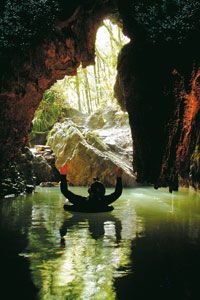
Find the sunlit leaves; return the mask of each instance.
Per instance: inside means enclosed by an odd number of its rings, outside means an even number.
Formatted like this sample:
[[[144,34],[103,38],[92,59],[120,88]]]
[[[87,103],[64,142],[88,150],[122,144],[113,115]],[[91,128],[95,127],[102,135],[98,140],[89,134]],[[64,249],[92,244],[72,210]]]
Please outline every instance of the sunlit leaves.
[[[77,76],[67,76],[62,80],[57,81],[52,88],[46,91],[38,109],[35,114],[33,122],[32,137],[35,134],[43,132],[48,132],[53,126],[64,114],[65,108],[72,107],[84,113],[88,113],[89,114],[95,112],[97,109],[105,107],[109,105],[117,105],[113,93],[113,88],[117,71],[116,72],[117,57],[119,52],[124,44],[128,42],[128,39],[122,34],[121,30],[117,25],[113,25],[109,20],[105,20],[104,25],[99,30],[97,34],[96,45],[96,55],[95,66],[90,66],[84,69],[80,67],[77,71]],[[103,39],[105,43],[101,43]]]
[[[35,133],[42,132],[46,132],[51,129],[51,128],[59,118],[62,114],[63,106],[63,99],[64,101],[62,94],[60,94],[52,88],[52,89],[46,91],[44,95],[42,100],[33,120],[33,124],[32,135],[34,136]]]
[[[112,24],[110,20],[105,20],[102,27],[100,27],[97,33],[95,54],[96,52],[95,66],[90,66],[85,69],[79,68],[77,71],[77,77],[73,76],[69,76],[62,80],[57,82],[54,87],[63,94],[67,102],[75,108],[79,109],[83,112],[90,113],[101,107],[107,106],[113,104],[116,100],[114,99],[113,88],[115,81],[116,74],[117,56],[123,45],[129,41],[122,33],[121,29],[116,25]]]

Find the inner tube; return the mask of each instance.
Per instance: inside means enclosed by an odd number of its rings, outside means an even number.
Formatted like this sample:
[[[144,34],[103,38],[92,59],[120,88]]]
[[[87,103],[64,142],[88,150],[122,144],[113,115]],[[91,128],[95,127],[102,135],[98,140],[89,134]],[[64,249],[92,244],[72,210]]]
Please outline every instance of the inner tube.
[[[83,206],[71,205],[65,204],[63,207],[65,211],[80,212],[93,213],[104,212],[108,212],[113,210],[114,208],[115,207],[111,206],[95,207],[97,208],[85,206],[81,205]]]

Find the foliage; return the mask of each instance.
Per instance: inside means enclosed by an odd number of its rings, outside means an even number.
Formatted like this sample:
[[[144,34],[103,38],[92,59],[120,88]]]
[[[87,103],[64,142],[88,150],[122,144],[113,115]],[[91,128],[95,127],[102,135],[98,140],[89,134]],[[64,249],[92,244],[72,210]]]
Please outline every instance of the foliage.
[[[0,18],[0,50],[6,51],[10,49],[15,50],[13,49],[22,51],[28,48],[36,42],[38,43],[39,40],[47,35],[47,34],[51,29],[59,10],[59,7],[57,1],[51,0],[40,0],[36,1],[32,0],[8,0],[4,1],[4,5],[1,9]]]
[[[96,48],[96,66],[91,66],[85,69],[79,68],[76,76],[67,76],[62,80],[57,81],[57,83],[52,86],[52,88],[46,91],[38,109],[36,112],[33,122],[33,127],[31,137],[32,139],[37,133],[48,132],[58,120],[66,115],[64,111],[68,108],[72,107],[82,112],[91,114],[99,109],[104,107],[113,106],[113,101],[117,107],[117,103],[114,98],[113,91],[113,86],[115,81],[116,73],[117,55],[123,45],[128,40],[121,34],[121,29],[114,25],[108,20],[106,20],[103,27],[104,31],[98,39],[97,37]],[[107,35],[107,43],[103,44],[102,41],[102,35],[103,33],[105,38],[105,31]],[[102,118],[101,114],[98,116]]]
[[[85,113],[92,113],[100,108],[104,108],[114,103],[118,105],[114,97],[113,88],[117,72],[116,68],[117,62],[117,56],[123,45],[129,41],[122,33],[121,29],[116,25],[112,24],[110,20],[104,20],[102,28],[101,26],[97,32],[96,45],[96,57],[94,66],[90,66],[84,69],[80,67],[77,71],[77,76],[67,76],[62,80],[58,81],[53,87],[63,94],[69,104],[75,108]]]
[[[158,0],[150,1],[146,0],[142,1],[136,0],[131,2],[131,11],[132,15],[138,24],[142,25],[146,32],[149,39],[155,43],[168,42],[174,41],[180,44],[189,37],[195,32],[200,30],[200,4],[199,0],[193,0],[195,1],[187,0]]]
[[[58,120],[58,119],[62,117],[63,109],[63,102],[64,100],[61,94],[60,94],[52,88],[51,88],[44,93],[43,99],[40,104],[35,114],[35,116],[33,120],[33,126],[31,135],[33,138],[35,134],[42,132],[48,132]]]

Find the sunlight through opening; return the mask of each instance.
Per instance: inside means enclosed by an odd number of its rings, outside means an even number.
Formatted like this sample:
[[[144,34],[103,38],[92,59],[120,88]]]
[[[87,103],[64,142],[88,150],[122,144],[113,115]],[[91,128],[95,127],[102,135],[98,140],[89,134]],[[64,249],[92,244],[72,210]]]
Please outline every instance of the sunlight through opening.
[[[35,115],[31,137],[31,146],[40,145],[44,145],[51,148],[56,157],[55,165],[58,168],[69,162],[68,179],[70,183],[76,186],[86,186],[91,183],[92,179],[100,176],[106,186],[115,186],[115,170],[117,166],[124,169],[124,186],[132,186],[135,179],[132,173],[132,140],[128,116],[127,112],[122,111],[114,96],[114,88],[117,72],[117,58],[120,51],[125,44],[129,42],[129,39],[123,35],[121,28],[106,18],[97,32],[95,50],[95,64],[85,68],[79,67],[76,76],[65,76],[65,78],[56,82],[51,88],[44,93],[43,99]]]
[[[124,45],[129,42],[129,38],[123,35],[121,28],[117,25],[113,24],[110,20],[107,19],[103,21],[103,25],[98,29],[96,39],[96,50],[95,65],[85,68],[79,67],[77,71],[77,76],[65,76],[63,80],[58,80],[51,88],[44,93],[43,99],[37,111],[36,111],[33,123],[32,136],[38,132],[43,132],[50,129],[54,123],[56,123],[60,118],[65,117],[65,110],[70,107],[78,110],[84,113],[90,114],[100,108],[115,104],[116,107],[117,103],[115,98],[113,89],[117,72],[117,59],[119,52]]]

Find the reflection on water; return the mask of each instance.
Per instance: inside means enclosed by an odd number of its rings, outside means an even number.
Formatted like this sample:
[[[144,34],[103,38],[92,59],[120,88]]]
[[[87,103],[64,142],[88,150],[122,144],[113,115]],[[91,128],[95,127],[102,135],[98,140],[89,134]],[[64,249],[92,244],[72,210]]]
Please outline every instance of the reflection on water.
[[[125,189],[120,199],[114,204],[115,208],[112,212],[93,214],[63,211],[63,199],[58,188],[38,188],[37,192],[32,196],[3,201],[0,206],[1,210],[1,236],[14,236],[11,247],[17,251],[12,255],[21,259],[26,265],[23,270],[23,274],[31,274],[32,284],[29,288],[31,295],[25,299],[33,299],[37,289],[38,299],[74,299],[102,299],[145,299],[151,295],[158,298],[165,299],[173,296],[177,299],[193,299],[198,285],[195,273],[200,266],[200,195],[190,190],[184,189],[171,195],[164,189],[156,190],[148,188]],[[1,257],[8,259],[6,245],[1,250]],[[20,270],[22,262],[15,259],[13,268]],[[86,188],[74,188],[75,192],[86,194]]]
[[[111,213],[110,212],[94,214],[80,213],[76,212],[72,213],[63,211],[63,198],[59,195],[58,190],[54,190],[49,194],[47,189],[48,196],[48,203],[41,199],[40,191],[34,197],[32,212],[32,225],[29,231],[29,244],[24,255],[30,257],[32,273],[36,286],[40,288],[40,299],[54,299],[56,294],[56,299],[115,299],[116,295],[113,285],[114,278],[122,276],[129,271],[130,259],[130,245],[131,241],[136,235],[137,230],[135,213],[134,209],[130,210],[128,206],[128,202],[123,206],[116,207],[116,211]],[[47,196],[42,192],[43,196]]]

